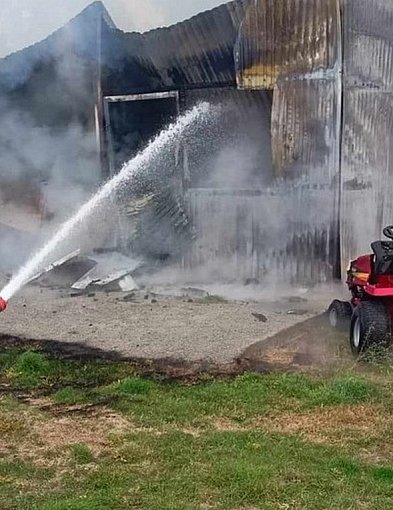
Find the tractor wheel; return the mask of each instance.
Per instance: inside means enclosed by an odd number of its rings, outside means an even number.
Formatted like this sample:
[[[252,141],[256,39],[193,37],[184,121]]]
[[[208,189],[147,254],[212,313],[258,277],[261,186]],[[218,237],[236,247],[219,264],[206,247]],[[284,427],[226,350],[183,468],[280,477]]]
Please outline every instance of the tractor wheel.
[[[352,352],[357,356],[371,347],[376,345],[384,347],[388,347],[391,339],[390,318],[385,306],[383,302],[376,300],[362,301],[354,311],[351,322],[350,335],[350,343]]]
[[[352,307],[350,303],[337,300],[334,300],[329,307],[328,312],[328,317],[330,326],[336,329],[347,329],[350,319],[352,315]]]

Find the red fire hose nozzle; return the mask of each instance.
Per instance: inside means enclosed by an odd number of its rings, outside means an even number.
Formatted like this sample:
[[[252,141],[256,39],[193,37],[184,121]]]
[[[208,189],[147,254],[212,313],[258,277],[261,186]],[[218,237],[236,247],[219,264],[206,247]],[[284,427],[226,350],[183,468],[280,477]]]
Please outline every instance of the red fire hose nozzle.
[[[4,312],[5,311],[7,307],[7,303],[4,299],[0,297],[0,312]]]

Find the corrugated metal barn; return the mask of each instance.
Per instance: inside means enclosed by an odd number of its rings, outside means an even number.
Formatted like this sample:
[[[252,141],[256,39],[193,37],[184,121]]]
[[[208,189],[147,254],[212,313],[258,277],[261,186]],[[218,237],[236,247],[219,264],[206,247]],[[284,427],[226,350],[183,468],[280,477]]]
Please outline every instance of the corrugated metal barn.
[[[0,61],[0,93],[11,107],[29,112],[38,124],[60,128],[74,122],[97,134],[102,177],[111,175],[169,121],[201,99],[226,105],[220,137],[195,155],[183,147],[175,161],[178,183],[175,195],[180,198],[167,207],[158,205],[158,218],[176,216],[183,207],[193,226],[193,239],[178,255],[184,268],[208,267],[217,279],[266,281],[270,278],[310,285],[340,277],[350,258],[369,249],[369,242],[380,236],[383,225],[393,223],[393,208],[391,204],[393,67],[393,2],[382,0],[236,0],[174,26],[145,33],[124,33],[115,27],[103,5],[98,1],[45,41]],[[253,157],[241,158],[235,169],[216,176],[211,167],[211,154],[225,169],[234,165],[234,148]]]

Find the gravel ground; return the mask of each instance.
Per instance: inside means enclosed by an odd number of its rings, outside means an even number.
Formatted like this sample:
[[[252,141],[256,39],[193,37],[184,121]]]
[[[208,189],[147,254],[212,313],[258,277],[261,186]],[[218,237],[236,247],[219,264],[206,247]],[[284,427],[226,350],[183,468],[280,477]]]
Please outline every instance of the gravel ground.
[[[287,328],[312,317],[325,310],[330,298],[324,293],[322,298],[279,299],[273,302],[212,302],[196,299],[190,302],[185,298],[150,295],[146,300],[145,293],[136,293],[131,301],[124,301],[125,293],[97,293],[93,296],[70,297],[70,291],[59,291],[30,287],[10,303],[7,312],[0,316],[0,335],[8,335],[36,340],[52,340],[70,343],[76,343],[108,351],[114,351],[127,358],[156,359],[169,358],[193,362],[203,360],[215,363],[229,363],[252,345],[270,337]],[[255,318],[254,313],[264,315]]]

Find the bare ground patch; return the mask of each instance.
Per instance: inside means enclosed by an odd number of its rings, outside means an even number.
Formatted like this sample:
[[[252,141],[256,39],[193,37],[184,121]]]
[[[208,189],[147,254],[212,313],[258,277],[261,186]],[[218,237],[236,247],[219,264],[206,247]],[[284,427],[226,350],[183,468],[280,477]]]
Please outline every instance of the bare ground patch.
[[[327,324],[326,316],[324,314],[305,321],[283,330],[262,342],[257,342],[246,349],[238,359],[238,365],[245,370],[259,372],[282,371],[286,370],[293,371],[328,370],[349,363],[353,364],[354,360],[350,353],[347,335],[331,329]]]
[[[383,408],[370,405],[340,405],[337,406],[319,409],[302,414],[293,414],[281,415],[268,420],[263,420],[261,424],[266,427],[271,431],[281,433],[298,434],[308,440],[314,442],[345,443],[355,435],[358,440],[360,436],[364,437],[375,436],[393,424],[393,417],[387,414]]]
[[[366,448],[360,447],[358,451],[359,457],[373,463],[390,462],[393,458],[393,447],[390,442],[388,435],[393,426],[393,417],[382,406],[368,405],[341,405],[311,410],[304,413],[281,413],[274,415],[255,418],[243,424],[239,424],[224,417],[214,420],[213,427],[220,432],[237,432],[259,430],[288,435],[296,435],[309,442],[316,444],[327,444],[342,447],[350,446],[365,441],[369,443]]]
[[[52,467],[56,469],[66,470],[69,462],[70,452],[69,448],[73,445],[84,444],[95,456],[110,451],[113,447],[111,436],[124,434],[135,429],[130,421],[109,409],[104,409],[100,407],[94,407],[88,415],[64,416],[60,417],[41,412],[36,409],[26,407],[24,411],[19,410],[18,414],[4,412],[0,412],[0,430],[3,432],[0,437],[0,455],[4,458],[9,460],[22,459],[29,462],[38,467]],[[68,406],[63,406],[65,412]]]

